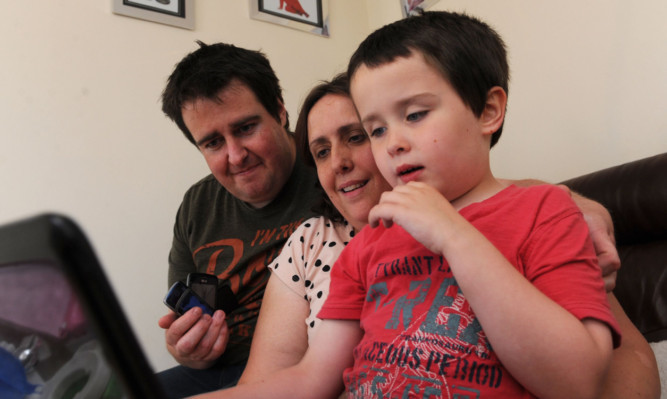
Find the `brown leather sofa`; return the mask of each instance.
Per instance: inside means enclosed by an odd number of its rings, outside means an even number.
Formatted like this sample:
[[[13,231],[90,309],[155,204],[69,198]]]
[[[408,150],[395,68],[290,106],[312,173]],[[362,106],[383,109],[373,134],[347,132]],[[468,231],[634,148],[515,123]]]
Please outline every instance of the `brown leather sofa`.
[[[573,190],[599,202],[607,208],[612,216],[621,264],[614,293],[630,319],[649,342],[667,341],[667,153],[658,155],[605,169],[562,182]]]

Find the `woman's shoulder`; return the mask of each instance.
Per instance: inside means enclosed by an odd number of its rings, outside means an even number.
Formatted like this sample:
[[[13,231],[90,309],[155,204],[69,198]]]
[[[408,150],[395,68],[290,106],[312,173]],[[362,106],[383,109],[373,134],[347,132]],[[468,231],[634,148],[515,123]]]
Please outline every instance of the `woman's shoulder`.
[[[268,266],[278,278],[290,286],[292,290],[302,295],[305,289],[312,290],[315,285],[324,289],[328,287],[329,272],[343,249],[349,240],[352,229],[346,224],[335,223],[324,217],[314,217],[306,220],[295,230],[276,259]]]
[[[331,221],[329,218],[322,216],[308,218],[296,229],[292,236],[292,239],[296,238],[303,243],[310,243],[307,245],[313,245],[312,241],[322,241],[326,243],[335,242],[345,245],[349,242],[354,235],[353,229],[347,222],[339,223]]]
[[[287,259],[288,263],[297,262],[293,259],[298,259],[303,263],[321,256],[324,252],[327,257],[337,257],[338,255],[351,239],[353,234],[352,228],[346,223],[335,223],[323,216],[309,218],[299,225],[287,240],[281,252],[273,263],[270,268],[274,269],[279,262],[283,262]]]

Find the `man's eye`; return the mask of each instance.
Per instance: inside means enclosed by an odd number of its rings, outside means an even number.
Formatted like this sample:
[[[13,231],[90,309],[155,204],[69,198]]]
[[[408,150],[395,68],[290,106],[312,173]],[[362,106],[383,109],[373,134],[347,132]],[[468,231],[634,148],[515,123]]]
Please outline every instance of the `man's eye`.
[[[244,134],[248,133],[252,131],[256,125],[256,123],[250,123],[248,124],[242,125],[242,126],[238,128],[238,131],[243,134]]]
[[[419,112],[410,113],[406,119],[411,122],[414,122],[422,119],[428,112],[429,111],[421,111]]]
[[[204,147],[207,149],[212,150],[217,149],[221,147],[224,141],[220,138],[216,138],[206,142],[206,143]]]

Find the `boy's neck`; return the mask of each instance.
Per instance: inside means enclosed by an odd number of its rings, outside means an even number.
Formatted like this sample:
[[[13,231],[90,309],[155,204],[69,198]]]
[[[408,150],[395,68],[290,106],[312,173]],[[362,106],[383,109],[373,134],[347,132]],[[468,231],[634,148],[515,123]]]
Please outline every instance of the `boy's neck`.
[[[500,181],[494,177],[490,171],[489,171],[487,175],[476,185],[468,191],[459,197],[451,201],[452,206],[458,211],[474,203],[481,202],[493,196],[508,186],[507,182]]]

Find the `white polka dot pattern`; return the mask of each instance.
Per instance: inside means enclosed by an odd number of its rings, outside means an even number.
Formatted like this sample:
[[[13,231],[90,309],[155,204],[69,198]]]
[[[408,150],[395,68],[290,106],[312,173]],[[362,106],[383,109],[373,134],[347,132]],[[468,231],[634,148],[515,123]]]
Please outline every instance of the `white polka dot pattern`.
[[[284,283],[293,291],[309,302],[310,313],[305,322],[308,326],[308,336],[310,340],[322,320],[316,317],[329,292],[330,270],[344,247],[354,235],[352,227],[347,224],[336,224],[324,217],[316,217],[307,220],[299,226],[295,232],[288,239],[279,256],[269,265],[269,269]]]

